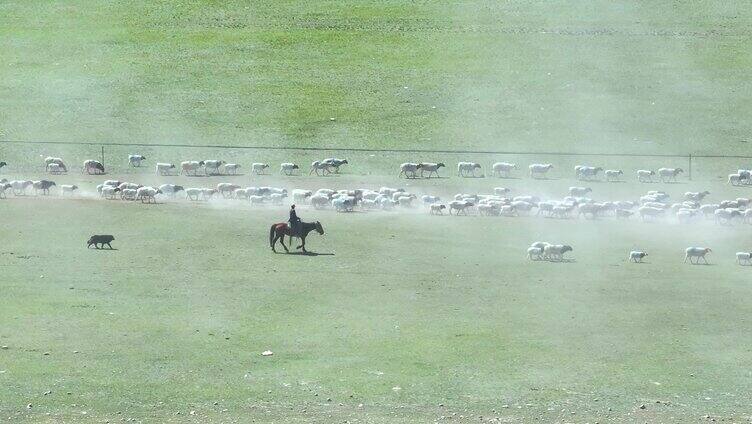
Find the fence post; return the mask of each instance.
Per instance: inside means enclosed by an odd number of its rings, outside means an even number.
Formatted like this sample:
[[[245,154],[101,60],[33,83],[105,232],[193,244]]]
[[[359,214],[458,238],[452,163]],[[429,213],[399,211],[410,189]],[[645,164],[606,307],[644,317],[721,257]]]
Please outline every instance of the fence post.
[[[102,145],[101,148],[101,162],[104,167],[105,160],[104,153],[104,145]]]
[[[688,157],[688,176],[690,181],[692,181],[692,157],[691,152]]]

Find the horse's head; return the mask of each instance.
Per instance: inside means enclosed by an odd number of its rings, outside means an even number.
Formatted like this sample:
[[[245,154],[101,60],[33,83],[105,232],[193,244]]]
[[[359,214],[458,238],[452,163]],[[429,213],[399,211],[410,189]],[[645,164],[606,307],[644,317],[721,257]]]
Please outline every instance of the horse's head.
[[[325,234],[324,233],[323,227],[319,221],[316,221],[315,226],[315,230],[321,235]]]

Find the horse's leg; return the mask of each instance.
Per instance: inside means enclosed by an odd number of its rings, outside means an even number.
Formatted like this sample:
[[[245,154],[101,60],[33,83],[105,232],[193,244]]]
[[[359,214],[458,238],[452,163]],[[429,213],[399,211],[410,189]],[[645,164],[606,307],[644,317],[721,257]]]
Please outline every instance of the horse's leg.
[[[301,249],[302,248],[305,253],[304,244],[305,246],[305,237],[301,237],[301,245],[297,246],[296,250],[297,249]]]
[[[284,240],[284,235],[283,233],[280,237],[280,242],[287,253],[289,253],[289,250],[287,246],[285,245]]]

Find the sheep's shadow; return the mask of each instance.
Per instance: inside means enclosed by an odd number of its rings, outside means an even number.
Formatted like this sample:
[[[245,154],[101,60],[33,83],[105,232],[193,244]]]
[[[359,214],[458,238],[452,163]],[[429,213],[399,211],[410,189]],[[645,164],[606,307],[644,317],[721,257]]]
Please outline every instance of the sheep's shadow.
[[[120,249],[114,248],[96,248],[92,249],[90,248],[86,248],[89,250],[99,251],[106,252],[113,251],[117,251]]]
[[[492,176],[498,179],[511,180],[518,180],[523,179],[520,177],[506,176]]]
[[[318,256],[333,256],[336,254],[332,253],[319,253],[311,251],[301,252],[303,251],[293,251],[289,252],[286,252],[286,254],[296,256],[309,256],[313,257]]]

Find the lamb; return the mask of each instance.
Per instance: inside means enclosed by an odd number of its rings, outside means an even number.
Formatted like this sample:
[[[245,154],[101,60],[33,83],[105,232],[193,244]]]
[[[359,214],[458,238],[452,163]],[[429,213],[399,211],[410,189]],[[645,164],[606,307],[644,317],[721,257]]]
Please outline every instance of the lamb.
[[[629,254],[629,260],[635,263],[641,263],[643,258],[647,256],[648,256],[648,254],[642,251],[631,251]]]
[[[603,170],[601,167],[594,167],[590,166],[577,165],[575,168],[575,175],[578,180],[591,180],[597,177],[598,173]]]
[[[572,247],[568,245],[550,245],[545,246],[543,250],[543,258],[547,260],[554,261],[564,261],[563,255],[569,251],[573,251]]]
[[[428,172],[428,177],[426,178],[431,178],[434,173],[438,179],[439,176],[438,171],[441,168],[446,166],[445,164],[440,162],[441,163],[422,163],[418,164],[420,171],[420,176],[424,178],[424,172]]]
[[[54,186],[56,186],[55,182],[47,180],[43,180],[39,181],[34,181],[32,184],[33,188],[35,192],[35,195],[38,195],[41,190],[43,195],[49,195],[49,189]]]
[[[752,265],[751,258],[752,260],[752,252],[736,252],[736,262],[740,265]]]
[[[673,181],[676,182],[677,175],[683,173],[683,170],[680,168],[658,168],[658,174],[662,182],[669,182]]]
[[[457,166],[457,175],[461,177],[469,177],[467,176],[477,177],[474,170],[482,168],[479,163],[469,162],[459,162]]]
[[[103,164],[95,160],[87,160],[83,162],[82,173],[85,172],[88,174],[105,174],[105,169]]]
[[[253,163],[251,169],[254,174],[258,175],[262,175],[265,173],[265,169],[269,168],[269,165],[264,163]]]
[[[510,175],[512,170],[517,170],[517,165],[513,163],[501,162],[497,162],[492,165],[492,169],[493,175],[502,178],[508,178]]]
[[[327,169],[332,168],[334,169],[334,173],[339,173],[339,168],[343,165],[348,164],[348,159],[328,158],[321,161],[321,164],[326,165]]]
[[[146,157],[142,155],[129,155],[128,159],[129,163],[132,167],[140,167],[143,160],[146,160]]]
[[[705,264],[708,264],[707,260],[705,256],[712,251],[710,248],[702,247],[690,247],[685,250],[685,257],[683,262],[686,263],[688,259],[691,264],[698,264],[701,258]]]
[[[142,187],[137,189],[136,194],[136,200],[140,199],[142,203],[156,203],[155,195],[163,193],[159,189],[152,187],[146,187]]]
[[[61,191],[61,195],[63,196],[67,193],[72,195],[75,190],[79,190],[77,185],[61,185],[60,187]]]
[[[529,167],[529,174],[531,178],[545,178],[545,175],[553,168],[553,164],[530,164]]]
[[[171,197],[175,197],[176,194],[181,191],[184,191],[184,187],[179,185],[169,184],[163,184],[158,187],[158,188],[162,193]]]
[[[582,187],[578,187],[576,186],[574,187],[569,187],[569,192],[570,196],[578,197],[582,197],[588,195],[586,194],[592,192],[591,188]]]
[[[155,170],[156,168],[156,175],[162,176],[171,175],[172,171],[175,167],[175,165],[170,163],[156,163]]]
[[[216,175],[220,174],[220,168],[225,162],[222,160],[204,160],[203,163],[205,175],[209,176],[210,175]]]
[[[53,173],[53,170],[49,169],[52,167],[55,171],[54,173],[60,173],[67,172],[67,169],[62,159],[55,157],[46,157],[44,160],[46,172]]]
[[[445,210],[447,205],[436,203],[430,205],[430,214],[433,215],[443,215],[443,210]]]
[[[683,197],[687,200],[692,201],[702,201],[706,196],[710,194],[710,192],[708,191],[704,191],[702,192],[685,192]]]
[[[11,186],[12,191],[15,196],[22,196],[26,194],[26,189],[34,184],[29,180],[13,180],[9,182]]]
[[[241,167],[241,165],[234,163],[228,163],[224,165],[224,167],[225,173],[231,175],[236,175],[238,171]]]
[[[421,165],[416,163],[404,163],[400,165],[400,173],[398,174],[398,178],[402,177],[403,175],[407,178],[417,178],[417,171],[421,169]]]
[[[527,250],[527,258],[531,260],[542,260],[543,250],[543,248],[537,247],[529,247]]]
[[[468,209],[475,205],[469,201],[460,200],[456,200],[449,203],[449,213],[451,216],[453,209],[456,213],[457,217],[461,213],[467,216],[467,209]]]
[[[309,173],[309,175],[313,174],[315,172],[316,175],[325,175],[331,173],[329,164],[326,164],[319,161],[314,161],[311,165]],[[321,173],[323,174],[319,174],[319,171],[323,172]]]
[[[623,175],[623,170],[618,170],[608,169],[604,171],[604,176],[605,174],[606,181],[615,182],[620,181],[620,176]]]
[[[651,170],[637,170],[637,174],[638,182],[643,182],[641,183],[649,182],[653,182],[652,180],[652,176],[655,175],[655,172]]]
[[[205,165],[205,161],[185,161],[181,163],[181,170],[180,174],[183,174],[196,176],[199,169]]]
[[[305,203],[307,199],[311,197],[313,194],[313,192],[309,190],[294,189],[292,193],[293,197],[293,201],[296,203]]]
[[[296,171],[297,170],[299,170],[299,166],[293,163],[282,163],[280,166],[280,173],[289,176],[293,175]]]

